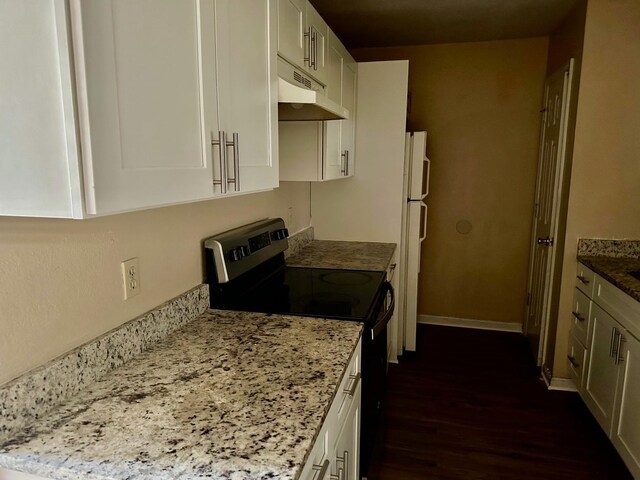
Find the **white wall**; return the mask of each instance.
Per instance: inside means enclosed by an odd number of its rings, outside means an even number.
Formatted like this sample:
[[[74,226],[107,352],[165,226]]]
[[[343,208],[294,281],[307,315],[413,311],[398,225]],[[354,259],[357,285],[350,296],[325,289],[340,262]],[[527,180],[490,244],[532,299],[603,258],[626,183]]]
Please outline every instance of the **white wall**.
[[[355,172],[354,177],[326,182],[312,184],[312,220],[316,238],[327,240],[367,241],[400,243],[401,229],[403,173],[408,75],[408,61],[360,63],[358,67]]]
[[[267,217],[282,216],[292,233],[309,225],[309,183],[283,183],[280,188],[270,192],[86,220],[67,220],[0,217],[0,372],[0,385],[141,314],[203,282],[202,239],[230,228]],[[141,294],[124,302],[122,291],[120,261],[136,256],[140,259]]]

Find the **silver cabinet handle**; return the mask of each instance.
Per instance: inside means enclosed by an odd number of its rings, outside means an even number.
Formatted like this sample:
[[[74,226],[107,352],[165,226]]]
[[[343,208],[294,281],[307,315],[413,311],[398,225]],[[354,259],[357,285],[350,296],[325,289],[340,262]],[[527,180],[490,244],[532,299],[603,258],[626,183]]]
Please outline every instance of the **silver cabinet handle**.
[[[320,472],[318,478],[318,480],[323,480],[325,477],[330,465],[330,463],[329,459],[325,459],[322,465],[315,465],[314,463],[313,467],[312,467],[314,471],[318,471]]]
[[[621,354],[621,347],[622,343],[624,340],[623,336],[621,332],[618,332],[617,342],[615,355],[615,364],[618,365],[624,360]]]
[[[226,135],[224,131],[219,131],[218,134],[219,135],[218,140],[212,138],[211,145],[218,147],[219,155],[220,181],[215,179],[215,171],[214,176],[213,185],[220,185],[221,191],[223,194],[227,193],[226,169],[226,147],[227,143],[226,139]]]
[[[578,314],[580,313],[574,312],[572,310],[572,314],[578,321],[582,322],[585,321],[585,318],[580,315]]]
[[[612,332],[610,342],[610,346],[609,357],[613,357],[614,353],[614,347],[616,339],[617,331],[618,330],[614,327],[612,327]]]
[[[579,368],[580,365],[575,361],[575,358],[569,355],[567,357],[569,361],[574,368]]]
[[[590,282],[585,277],[581,275],[577,275],[577,279],[581,281],[584,284],[589,284]]]
[[[315,29],[313,27],[309,27],[308,31],[304,35],[308,42],[308,56],[304,57],[303,61],[307,62],[309,67],[317,71],[315,56],[317,52],[315,51],[317,38],[315,33]]]
[[[313,67],[314,71],[317,71],[318,67],[317,62],[318,57],[318,53],[317,51],[318,49],[317,32],[315,28],[312,28],[313,36],[312,34],[313,46],[314,55],[313,58]]]
[[[348,451],[344,451],[343,457],[336,456],[336,462],[342,463],[342,468],[338,468],[338,474],[330,476],[331,480],[349,480],[349,455]]]
[[[346,150],[341,154],[341,172],[344,176],[348,176],[349,174],[349,152],[350,151]]]
[[[350,396],[354,395],[361,377],[361,373],[359,371],[358,373],[354,375],[350,375],[349,378],[354,381],[353,382],[350,388],[345,388],[344,393]]]
[[[227,183],[233,183],[235,192],[240,191],[240,165],[239,142],[239,133],[232,133],[232,142],[226,142],[226,146],[232,146],[233,154],[234,166],[233,170],[235,176],[227,178]]]

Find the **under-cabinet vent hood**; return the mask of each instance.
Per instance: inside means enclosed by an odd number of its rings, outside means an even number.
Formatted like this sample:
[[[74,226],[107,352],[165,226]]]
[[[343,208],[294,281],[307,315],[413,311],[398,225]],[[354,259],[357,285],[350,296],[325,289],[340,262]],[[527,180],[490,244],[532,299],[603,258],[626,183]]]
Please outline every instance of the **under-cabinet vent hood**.
[[[349,111],[327,97],[324,93],[324,87],[308,77],[282,59],[278,57],[278,103],[279,121],[312,121],[349,119]]]

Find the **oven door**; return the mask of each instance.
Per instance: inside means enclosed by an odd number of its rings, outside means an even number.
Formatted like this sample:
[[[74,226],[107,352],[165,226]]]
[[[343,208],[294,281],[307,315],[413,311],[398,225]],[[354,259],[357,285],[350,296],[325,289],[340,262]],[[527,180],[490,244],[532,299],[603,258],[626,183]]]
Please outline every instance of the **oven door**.
[[[384,402],[386,387],[387,363],[387,326],[393,315],[395,304],[394,290],[389,282],[385,281],[382,285],[370,318],[366,321],[362,350],[362,398],[361,421],[361,453],[360,464],[361,476],[365,477],[372,457],[376,434]]]

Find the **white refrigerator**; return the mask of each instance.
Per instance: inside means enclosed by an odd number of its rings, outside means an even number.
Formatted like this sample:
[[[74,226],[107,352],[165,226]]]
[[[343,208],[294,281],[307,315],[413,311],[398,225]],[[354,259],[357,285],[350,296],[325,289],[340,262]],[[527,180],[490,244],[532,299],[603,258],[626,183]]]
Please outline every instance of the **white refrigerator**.
[[[416,351],[416,331],[418,316],[417,308],[419,291],[418,286],[418,279],[420,270],[422,243],[426,239],[427,223],[427,205],[425,201],[428,194],[430,167],[430,162],[426,154],[427,132],[418,132],[406,133],[403,177],[404,181],[403,194],[402,231],[400,247],[400,284],[398,289],[402,296],[398,304],[399,319],[404,320],[399,322],[400,338],[404,338],[404,349],[408,351]]]

